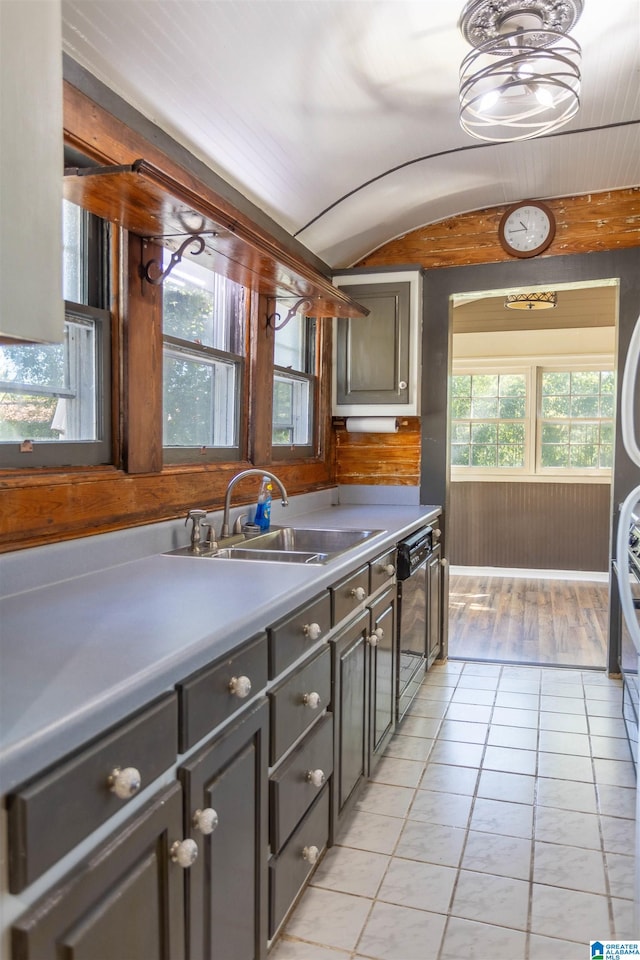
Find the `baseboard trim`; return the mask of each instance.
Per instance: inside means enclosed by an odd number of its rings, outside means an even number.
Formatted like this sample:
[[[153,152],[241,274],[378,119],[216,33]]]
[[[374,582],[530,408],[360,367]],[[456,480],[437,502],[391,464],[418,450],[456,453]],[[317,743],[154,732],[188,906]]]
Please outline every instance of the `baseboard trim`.
[[[517,579],[547,579],[573,581],[586,581],[608,583],[610,578],[607,572],[592,571],[548,570],[517,568],[478,567],[450,565],[449,572],[451,576],[487,576]]]

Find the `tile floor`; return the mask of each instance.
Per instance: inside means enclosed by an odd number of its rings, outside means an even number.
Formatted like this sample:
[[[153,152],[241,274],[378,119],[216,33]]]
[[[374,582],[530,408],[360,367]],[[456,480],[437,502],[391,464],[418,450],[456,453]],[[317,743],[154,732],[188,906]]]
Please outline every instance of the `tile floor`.
[[[590,671],[450,661],[429,671],[421,691],[339,836],[337,844],[328,851],[270,955],[270,960],[361,960],[589,960],[589,939],[635,939],[633,907],[635,780],[620,712],[621,682]]]

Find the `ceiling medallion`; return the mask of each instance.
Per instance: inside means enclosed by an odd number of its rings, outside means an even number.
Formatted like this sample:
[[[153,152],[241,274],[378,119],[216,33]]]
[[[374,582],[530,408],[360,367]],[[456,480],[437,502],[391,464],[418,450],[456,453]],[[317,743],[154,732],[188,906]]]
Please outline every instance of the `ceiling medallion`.
[[[540,310],[554,308],[557,306],[557,292],[531,292],[530,293],[508,294],[503,305],[508,309],[529,310]]]
[[[581,15],[583,8],[583,0],[470,0],[463,9],[458,26],[468,43],[475,47],[508,34],[520,28],[531,30],[535,37],[536,28],[539,32],[538,36],[539,46],[546,46],[549,42],[546,31],[566,34],[571,30]]]

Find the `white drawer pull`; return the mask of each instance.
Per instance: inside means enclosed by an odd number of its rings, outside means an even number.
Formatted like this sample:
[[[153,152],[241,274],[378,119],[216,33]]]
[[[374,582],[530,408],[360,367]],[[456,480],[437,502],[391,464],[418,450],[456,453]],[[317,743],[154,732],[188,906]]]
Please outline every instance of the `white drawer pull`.
[[[209,835],[215,830],[218,825],[219,820],[217,812],[211,808],[206,808],[202,810],[199,809],[195,811],[192,822],[195,828],[200,831],[203,835]]]
[[[314,845],[310,846],[306,846],[303,848],[302,855],[303,859],[312,865],[316,863],[318,859],[319,855],[319,848]]]
[[[247,697],[251,691],[251,682],[249,678],[245,676],[241,676],[239,677],[232,677],[229,683],[228,689],[231,694],[241,699]]]
[[[396,569],[394,564],[390,563],[384,566],[383,571],[388,575],[386,576],[392,577],[396,573]]]
[[[321,702],[320,695],[316,692],[311,692],[304,695],[302,699],[303,704],[313,710],[317,709]]]
[[[132,767],[122,768],[117,767],[113,770],[108,779],[108,785],[110,790],[121,800],[127,800],[134,796],[140,790],[141,784],[141,777],[140,773],[137,769]]]
[[[361,601],[365,599],[366,595],[366,591],[362,586],[358,586],[351,590],[351,594],[356,600]]]
[[[198,856],[198,848],[196,842],[189,838],[181,841],[175,841],[170,848],[170,856],[171,860],[183,869],[188,869],[194,864]]]
[[[379,627],[374,630],[373,634],[369,636],[368,640],[370,645],[374,647],[378,645],[380,641],[384,638],[384,632],[383,628]]]
[[[305,635],[311,640],[315,640],[319,638],[322,632],[321,628],[319,624],[315,622],[304,626],[303,630]]]
[[[315,770],[309,770],[306,775],[306,781],[310,783],[317,788],[323,786],[326,781],[325,773],[320,769]]]

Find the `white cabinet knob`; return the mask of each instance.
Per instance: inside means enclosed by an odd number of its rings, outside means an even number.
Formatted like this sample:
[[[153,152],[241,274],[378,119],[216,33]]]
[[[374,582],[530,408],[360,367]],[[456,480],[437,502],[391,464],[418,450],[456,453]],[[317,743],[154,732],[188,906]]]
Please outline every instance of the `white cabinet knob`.
[[[441,530],[438,528],[433,528],[432,533],[432,538],[433,540],[437,540],[440,538],[441,534]]]
[[[320,769],[314,770],[309,770],[306,775],[306,781],[310,783],[317,788],[323,786],[326,780],[324,772]]]
[[[383,569],[387,576],[392,577],[396,573],[396,569],[394,564],[390,563],[385,565]]]
[[[374,630],[373,634],[369,636],[368,641],[372,647],[376,647],[379,643],[384,637],[384,631],[382,627],[379,627]]]
[[[113,770],[108,779],[108,785],[110,790],[121,800],[127,800],[134,796],[140,790],[141,784],[141,774],[137,769],[132,767],[122,768],[117,767]]]
[[[182,841],[175,841],[170,848],[170,856],[171,860],[183,869],[189,869],[194,863],[198,856],[198,848],[196,842],[189,838]]]
[[[316,692],[311,692],[304,695],[302,699],[303,704],[313,710],[317,709],[321,702],[320,695]]]
[[[322,632],[320,625],[317,623],[310,623],[312,624],[305,625],[303,629],[305,635],[311,640],[315,640],[319,638]]]
[[[202,810],[199,809],[195,811],[192,821],[194,827],[204,835],[209,835],[215,830],[218,825],[219,820],[217,812],[211,808],[206,808]]]
[[[318,859],[319,855],[319,848],[314,845],[310,846],[306,846],[303,848],[302,855],[303,859],[312,865],[316,863]]]
[[[405,390],[407,387],[407,382],[402,380],[400,380],[398,385],[400,390]]]
[[[239,677],[232,677],[229,683],[228,689],[231,694],[241,699],[247,697],[251,691],[251,682],[249,678],[245,676],[241,676]]]
[[[366,595],[366,591],[362,586],[358,586],[351,590],[351,594],[356,600],[361,601],[365,599]]]

